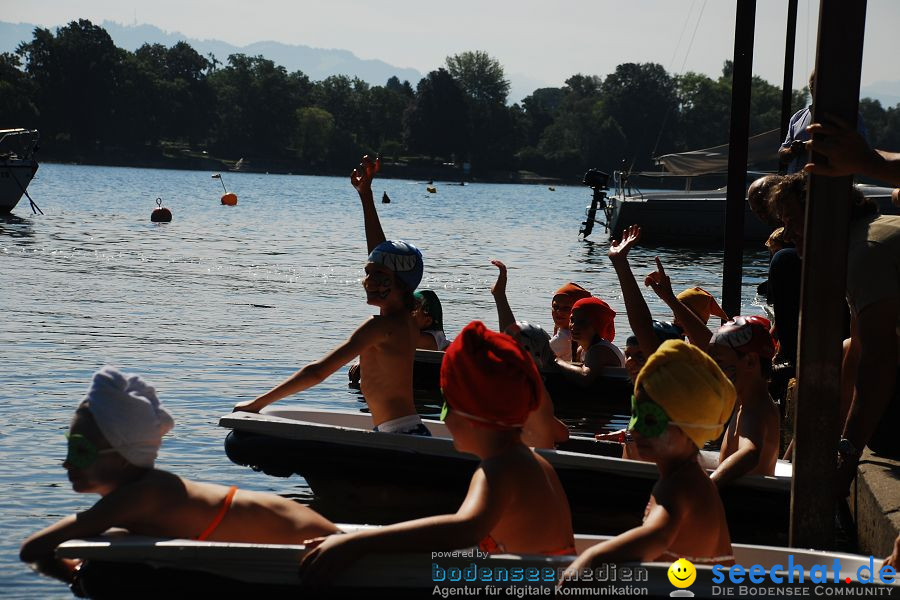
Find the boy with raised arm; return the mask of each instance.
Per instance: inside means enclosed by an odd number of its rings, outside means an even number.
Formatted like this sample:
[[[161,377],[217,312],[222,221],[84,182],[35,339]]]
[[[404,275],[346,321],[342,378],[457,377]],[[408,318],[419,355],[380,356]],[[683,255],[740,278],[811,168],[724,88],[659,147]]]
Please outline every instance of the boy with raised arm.
[[[371,182],[380,167],[380,158],[373,161],[364,156],[360,165],[352,173],[351,182],[361,198],[369,254],[363,283],[368,303],[379,308],[380,313],[367,319],[348,339],[321,359],[302,368],[276,387],[253,400],[236,404],[235,411],[258,412],[269,404],[318,384],[356,356],[360,357],[360,368],[366,373],[360,388],[370,408],[376,431],[431,436],[416,411],[413,401],[412,375],[416,343],[420,334],[411,312],[415,305],[413,293],[422,279],[423,265],[421,252],[414,246],[403,241],[386,240],[374,203]]]

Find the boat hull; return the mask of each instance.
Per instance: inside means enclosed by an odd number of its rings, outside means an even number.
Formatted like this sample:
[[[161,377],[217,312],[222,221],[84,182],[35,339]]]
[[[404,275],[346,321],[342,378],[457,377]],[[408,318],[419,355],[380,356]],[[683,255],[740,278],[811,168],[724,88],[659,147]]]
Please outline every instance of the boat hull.
[[[556,414],[565,417],[570,416],[581,417],[598,413],[616,412],[627,415],[630,410],[630,397],[634,387],[623,368],[607,368],[590,388],[582,388],[566,380],[561,374],[554,372],[542,373],[546,387],[553,401]],[[427,350],[417,350],[413,370],[413,383],[417,399],[441,401],[440,390],[440,370],[444,352]]]
[[[455,512],[461,503],[479,459],[456,451],[443,423],[425,420],[435,437],[429,438],[372,432],[369,415],[336,411],[307,411],[285,408],[257,414],[235,413],[222,418],[219,425],[233,429],[225,439],[226,454],[233,462],[283,478],[297,473],[306,479],[327,517],[339,520],[357,520],[363,514],[368,522],[383,523],[435,514]],[[559,449],[538,451],[553,465],[567,493],[576,531],[617,534],[639,524],[658,473],[654,464],[621,459],[621,445],[575,437]],[[722,492],[733,539],[750,542],[785,543],[788,521],[790,477],[747,477]]]
[[[6,214],[12,211],[21,199],[38,168],[38,162],[30,160],[0,160],[0,214]]]
[[[248,597],[298,597],[303,594],[296,569],[306,550],[304,546],[214,542],[122,536],[69,541],[57,547],[57,557],[85,560],[78,578],[83,591],[91,598],[164,597],[196,594],[200,597],[236,597],[247,592]],[[496,595],[504,588],[503,596],[550,597],[556,576],[570,564],[573,557],[505,554],[479,558],[472,549],[463,549],[453,556],[418,553],[375,554],[364,556],[341,573],[327,590],[305,590],[312,597],[360,597],[364,592],[378,592],[377,597],[431,597],[436,590],[469,588],[465,595]],[[769,573],[788,581],[787,564],[799,565],[805,573],[804,585],[794,580],[792,595],[861,595],[867,593],[857,588],[875,586],[858,584],[858,569],[869,568],[869,557],[843,553],[733,544],[734,561],[747,569],[752,565],[760,565],[766,574],[759,585],[743,580],[752,595],[768,596],[761,591],[772,584]],[[640,595],[653,598],[668,598],[673,589],[667,573],[671,563],[654,562],[614,564],[615,570],[607,569],[605,578],[581,584],[608,590],[598,595]],[[450,569],[470,569],[474,562],[479,570],[537,569],[539,581],[478,581],[479,577],[450,581],[447,575]],[[722,586],[734,585],[726,579],[716,590],[712,565],[695,565],[697,576],[690,589],[694,597],[707,598],[722,597]],[[578,553],[610,537],[578,534],[575,541]],[[823,585],[812,582],[810,575],[814,567],[824,565],[829,581]],[[827,587],[840,587],[839,594],[815,593]],[[342,530],[352,532],[365,526],[340,525]],[[840,566],[839,574],[832,571],[836,560]],[[627,593],[628,586],[643,590]],[[630,578],[624,571],[641,574]],[[854,583],[843,583],[849,577]],[[882,590],[885,597],[891,590]]]
[[[726,202],[724,189],[707,191],[676,191],[611,198],[610,202],[613,210],[610,222],[610,232],[617,234],[632,225],[640,225],[642,243],[654,245],[681,246],[722,246],[724,242]],[[758,246],[768,238],[773,228],[766,225],[750,210],[749,203],[744,202],[744,243],[748,246]],[[862,193],[878,202],[882,214],[896,214],[899,210],[891,204],[889,188],[870,186],[859,186]]]

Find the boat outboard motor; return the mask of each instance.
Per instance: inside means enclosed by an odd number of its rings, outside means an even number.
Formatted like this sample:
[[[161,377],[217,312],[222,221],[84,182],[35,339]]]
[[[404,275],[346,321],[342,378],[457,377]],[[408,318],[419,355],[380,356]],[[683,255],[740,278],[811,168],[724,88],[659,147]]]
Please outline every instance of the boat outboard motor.
[[[606,200],[608,188],[609,175],[597,169],[589,169],[585,174],[582,183],[593,189],[593,195],[590,206],[586,207],[586,218],[581,227],[579,234],[586,238],[591,234],[594,224],[599,222],[608,232],[608,222],[610,216],[607,211],[608,207]],[[604,211],[607,217],[607,222],[596,221],[596,215],[598,208]]]

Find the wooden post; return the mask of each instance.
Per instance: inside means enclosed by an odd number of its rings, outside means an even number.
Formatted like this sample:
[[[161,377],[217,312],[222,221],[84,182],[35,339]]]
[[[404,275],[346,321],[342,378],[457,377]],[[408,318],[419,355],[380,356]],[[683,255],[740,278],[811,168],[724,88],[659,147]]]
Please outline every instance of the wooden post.
[[[790,546],[830,549],[834,543],[836,452],[840,429],[839,417],[842,322],[845,306],[847,247],[850,208],[849,195],[852,177],[832,178],[813,175],[809,181],[806,211],[798,353],[798,380],[795,422],[795,447],[791,505]],[[852,124],[857,122],[860,78],[865,24],[866,0],[820,0],[813,121],[827,121],[827,115],[835,115]]]
[[[789,0],[788,5],[783,79],[780,135],[781,141],[787,137],[789,121],[792,115],[791,106],[793,78],[798,0]]]
[[[750,105],[756,4],[756,0],[737,0],[729,146],[725,225],[722,307],[726,313],[733,316],[741,313],[741,290],[744,235],[744,207],[746,192]]]

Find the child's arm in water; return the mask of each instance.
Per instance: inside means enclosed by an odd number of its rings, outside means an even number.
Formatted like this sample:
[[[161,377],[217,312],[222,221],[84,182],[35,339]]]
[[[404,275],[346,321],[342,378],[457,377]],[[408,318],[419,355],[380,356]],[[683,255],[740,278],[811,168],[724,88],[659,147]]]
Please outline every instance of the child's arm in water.
[[[358,167],[354,169],[351,175],[351,183],[357,191],[362,203],[365,229],[368,251],[370,254],[374,248],[386,240],[377,212],[371,187],[371,183],[381,166],[380,158],[376,158],[374,162],[366,154]]]
[[[472,477],[467,495],[456,514],[427,517],[345,535],[334,535],[314,540],[315,545],[307,543],[311,548],[301,561],[300,576],[305,585],[324,585],[356,560],[369,553],[433,551],[458,549],[476,546],[487,535],[501,519],[505,507],[511,502],[515,487],[502,480],[489,485],[483,468],[479,468]]]
[[[643,353],[647,358],[654,353],[659,345],[659,341],[653,330],[652,321],[652,316],[638,286],[628,261],[628,254],[630,250],[639,240],[641,230],[639,226],[633,225],[623,231],[621,241],[611,241],[608,256],[612,262],[620,283],[629,323]]]
[[[676,538],[679,527],[679,519],[663,506],[657,504],[651,511],[642,525],[625,532],[608,541],[602,542],[584,551],[567,569],[562,581],[566,581],[566,576],[578,573],[585,569],[592,569],[603,563],[634,561],[653,561],[662,555],[670,546]]]
[[[20,549],[20,560],[34,565],[40,572],[69,583],[73,578],[73,570],[81,561],[65,559],[58,559],[53,555],[58,545],[68,540],[98,536],[112,527],[120,527],[142,512],[154,509],[154,495],[141,492],[126,484],[103,497],[92,507],[85,511],[65,517],[54,524],[28,537],[23,543]]]
[[[385,338],[390,332],[389,323],[384,319],[373,317],[366,321],[343,343],[321,359],[303,367],[276,387],[252,400],[235,404],[234,411],[258,412],[263,408],[276,401],[314,386],[320,383],[334,372],[360,354],[367,348],[376,344]]]
[[[505,331],[507,327],[515,323],[515,318],[506,296],[507,274],[507,268],[504,263],[498,260],[491,260],[491,263],[496,266],[499,270],[496,282],[491,288],[491,292],[494,298],[498,314],[499,324],[499,331]]]
[[[661,261],[656,256],[657,271],[649,274],[645,279],[645,285],[650,287],[671,309],[675,318],[683,327],[685,333],[692,344],[704,350],[707,348],[712,337],[712,333],[699,317],[678,299],[672,289],[670,278],[666,274]]]

